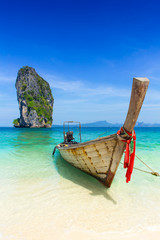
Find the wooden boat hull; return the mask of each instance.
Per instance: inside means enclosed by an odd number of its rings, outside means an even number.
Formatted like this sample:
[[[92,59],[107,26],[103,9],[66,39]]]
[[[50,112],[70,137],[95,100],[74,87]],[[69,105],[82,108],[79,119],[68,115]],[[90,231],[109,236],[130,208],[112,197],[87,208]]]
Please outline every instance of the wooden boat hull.
[[[62,157],[68,162],[74,166],[91,175],[95,177],[103,182],[105,186],[110,187],[114,177],[123,153],[126,146],[126,143],[120,140],[129,139],[125,132],[120,132],[120,137],[116,134],[100,138],[90,141],[82,143],[72,144],[66,145],[68,144],[60,144],[56,146],[59,150]],[[148,87],[149,81],[147,78],[134,78],[133,81],[131,97],[130,103],[126,119],[123,127],[129,132],[133,132],[132,131],[135,125]]]
[[[74,144],[69,146],[65,146],[59,145],[57,147],[59,150],[61,155],[64,159],[75,167],[95,177],[100,180],[108,187],[110,187],[111,183],[116,171],[122,156],[125,147],[125,143],[119,141],[116,134],[112,135],[108,136],[110,137],[105,137],[97,139],[84,143]]]

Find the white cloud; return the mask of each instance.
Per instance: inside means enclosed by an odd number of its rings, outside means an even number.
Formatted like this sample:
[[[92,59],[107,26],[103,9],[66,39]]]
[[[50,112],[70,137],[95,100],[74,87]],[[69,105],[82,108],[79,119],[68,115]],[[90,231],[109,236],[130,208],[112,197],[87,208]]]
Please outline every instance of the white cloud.
[[[151,89],[149,88],[147,92],[147,96],[146,94],[147,97],[146,101],[147,99],[147,103],[150,102],[154,103],[152,102],[155,101],[153,102],[157,101],[160,102],[160,91],[154,90],[156,89]]]
[[[60,89],[64,91],[68,91],[72,92],[76,91],[81,88],[82,88],[83,84],[81,81],[74,81],[62,79],[63,78],[53,75],[49,75],[45,74],[45,79],[49,82],[51,87],[54,88]]]
[[[157,77],[152,75],[147,77],[151,80],[157,81],[155,82],[160,82],[160,77]]]
[[[1,93],[0,94],[0,98],[4,98],[6,95]]]
[[[160,104],[144,104],[143,106],[146,108],[160,108]]]
[[[107,97],[126,97],[130,96],[130,91],[129,91],[126,89],[120,89],[115,87],[103,86],[98,86],[100,87],[92,88],[84,88],[82,94],[82,95],[87,96],[92,96],[101,95],[99,96],[105,95]]]
[[[15,82],[15,75],[14,77],[12,76],[9,77],[9,76],[0,75],[0,82]]]
[[[76,81],[71,80],[63,79],[54,75],[45,75],[45,79],[49,82],[51,87],[54,88],[59,89],[65,92],[72,92],[76,94],[78,96],[86,97],[93,96],[100,96],[104,95],[107,97],[116,97],[114,96],[121,97],[126,97],[130,96],[130,91],[127,89],[117,88],[113,86],[101,85],[98,82],[98,88],[97,86],[95,87],[88,86],[84,81],[80,80],[74,80]]]

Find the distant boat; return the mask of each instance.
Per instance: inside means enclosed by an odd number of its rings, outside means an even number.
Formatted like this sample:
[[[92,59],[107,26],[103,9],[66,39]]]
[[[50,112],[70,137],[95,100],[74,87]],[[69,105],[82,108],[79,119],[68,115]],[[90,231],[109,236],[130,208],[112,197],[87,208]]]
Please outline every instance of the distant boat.
[[[75,142],[73,136],[73,132],[69,130],[69,126],[66,133],[64,128],[64,142],[57,145],[53,152],[54,155],[56,148],[60,151],[61,156],[68,162],[74,166],[100,180],[106,187],[110,187],[115,175],[124,151],[126,147],[125,161],[129,161],[124,163],[125,167],[128,168],[126,176],[128,182],[130,178],[133,168],[134,158],[133,154],[135,153],[131,153],[131,139],[135,142],[134,129],[133,131],[135,125],[141,108],[145,97],[149,82],[148,78],[133,78],[133,82],[130,103],[127,116],[125,122],[123,126],[118,133],[103,137],[98,138],[87,142],[81,143],[81,131],[80,132],[80,142]],[[64,126],[65,128],[65,123],[73,123],[72,120],[68,122],[64,122]],[[81,126],[79,122],[79,129],[81,130]],[[135,144],[133,148],[133,152],[135,151]],[[128,153],[128,160],[127,158]]]

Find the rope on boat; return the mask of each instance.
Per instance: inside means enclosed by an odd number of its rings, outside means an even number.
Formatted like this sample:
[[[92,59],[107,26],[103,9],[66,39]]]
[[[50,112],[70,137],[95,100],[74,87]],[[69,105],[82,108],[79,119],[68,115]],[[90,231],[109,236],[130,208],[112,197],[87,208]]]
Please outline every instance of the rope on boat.
[[[101,134],[96,138],[99,138],[104,135],[104,134],[108,132],[109,131],[105,131],[105,132]]]
[[[160,174],[159,173],[154,171],[151,167],[146,164],[141,158],[136,155],[135,155],[147,168],[151,170],[151,172],[144,170],[139,168],[133,167],[134,169],[145,173],[151,174],[155,176],[159,176],[160,178]],[[121,161],[120,163],[123,165],[123,164]]]
[[[136,156],[147,168],[151,170],[151,172],[148,172],[151,174],[156,176],[160,176],[160,174],[156,172],[149,166],[139,157],[136,155]],[[137,170],[138,170],[138,169],[137,168]]]
[[[125,177],[126,177],[126,181],[127,183],[131,180],[131,176],[133,171],[135,155],[136,145],[136,135],[134,130],[131,132],[127,131],[124,127],[121,127],[119,131],[118,129],[117,136],[117,137],[121,137],[120,141],[121,141],[127,144],[126,145],[124,160],[124,168],[126,168],[127,169]],[[123,136],[123,135],[127,136],[127,138]]]
[[[154,172],[152,168],[147,165],[141,158],[136,155],[135,155],[141,162],[153,172]]]
[[[132,163],[132,168],[139,171],[146,173],[151,174],[155,176],[159,176],[160,178],[160,174],[157,172],[156,172],[149,166],[139,157],[134,153],[135,154],[135,158],[136,157],[148,168],[151,172],[144,170],[134,167],[133,168],[133,164]],[[131,140],[133,140],[132,137],[133,139],[133,135],[127,132],[124,128],[125,127],[121,128],[121,132],[123,130],[124,133],[129,137],[130,137]],[[98,136],[98,138],[99,138],[104,135],[104,134],[108,132],[109,131],[105,131],[105,132]],[[133,150],[133,142],[131,145],[131,154]],[[120,131],[118,131],[118,135],[120,135]],[[120,163],[124,165],[121,161]],[[127,142],[129,140],[125,140]],[[123,140],[121,140],[121,141],[125,141]],[[129,150],[128,153],[129,155]]]

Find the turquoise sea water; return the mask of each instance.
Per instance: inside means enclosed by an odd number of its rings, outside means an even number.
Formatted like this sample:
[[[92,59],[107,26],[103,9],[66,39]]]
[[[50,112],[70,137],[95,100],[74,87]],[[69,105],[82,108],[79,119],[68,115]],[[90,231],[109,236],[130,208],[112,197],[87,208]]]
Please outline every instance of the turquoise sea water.
[[[112,185],[110,189],[106,189],[102,184],[92,177],[71,166],[62,159],[58,151],[52,157],[52,151],[57,144],[63,141],[63,128],[41,129],[28,129],[0,128],[0,202],[0,239],[32,240],[39,239],[57,239],[52,236],[59,236],[59,239],[68,239],[73,232],[79,232],[92,237],[92,233],[98,239],[102,238],[107,234],[120,234],[126,232],[134,232],[142,231],[146,229],[153,231],[160,231],[160,178],[134,170],[130,184],[125,183],[125,171],[122,165],[120,165]],[[137,142],[136,154],[142,158],[144,161],[156,171],[160,173],[160,128],[136,128]],[[118,128],[82,128],[82,142],[96,138],[106,130],[108,135],[117,132]],[[137,158],[134,166],[145,170],[148,170]]]

